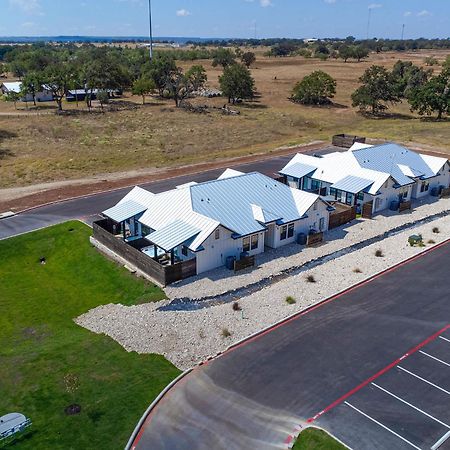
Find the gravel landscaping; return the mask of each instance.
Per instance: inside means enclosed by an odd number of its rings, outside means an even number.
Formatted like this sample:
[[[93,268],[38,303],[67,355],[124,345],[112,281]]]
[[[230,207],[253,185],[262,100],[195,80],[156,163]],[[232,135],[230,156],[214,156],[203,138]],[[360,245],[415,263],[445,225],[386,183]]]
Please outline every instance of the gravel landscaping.
[[[277,249],[269,250],[262,254],[257,256],[257,267],[252,270],[247,270],[235,274],[224,267],[188,279],[171,285],[165,288],[166,295],[170,299],[198,299],[219,295],[277,275],[293,267],[301,266],[308,262],[351,246],[362,241],[375,237],[405,224],[419,221],[429,216],[450,210],[450,198],[440,200],[432,197],[426,200],[416,201],[413,205],[413,211],[401,213],[389,211],[385,211],[371,220],[359,219],[343,226],[325,233],[325,242],[319,246],[308,248],[294,244]]]
[[[179,368],[186,369],[224,350],[233,343],[272,324],[323,300],[328,297],[404,260],[434,245],[444,241],[450,236],[450,220],[447,216],[379,241],[362,249],[323,263],[318,267],[285,278],[250,295],[238,300],[239,309],[232,303],[221,303],[198,310],[184,311],[166,310],[171,300],[128,307],[120,305],[101,306],[77,318],[78,324],[94,332],[107,334],[129,351],[162,354]],[[290,255],[276,261],[279,270],[286,266],[286,259],[294,260],[297,265],[302,258],[314,259],[328,246],[326,253],[330,253],[333,247],[339,249],[338,245],[346,246],[357,240],[355,234],[363,239],[404,223],[419,219],[436,212],[448,208],[450,200],[442,200],[438,204],[421,206],[412,213],[404,215],[390,215],[354,224],[331,233],[340,234],[352,231],[345,239],[330,241],[318,248],[305,249],[298,255]],[[408,243],[408,236],[419,233],[423,235],[425,247],[411,247]],[[269,270],[265,267],[256,271],[237,276],[243,283],[256,272]],[[228,278],[227,285],[230,290],[234,278]],[[203,279],[205,283],[213,283],[212,279]],[[377,250],[381,250],[381,256],[375,256]],[[201,280],[196,280],[198,287]],[[437,228],[439,232],[432,232]]]

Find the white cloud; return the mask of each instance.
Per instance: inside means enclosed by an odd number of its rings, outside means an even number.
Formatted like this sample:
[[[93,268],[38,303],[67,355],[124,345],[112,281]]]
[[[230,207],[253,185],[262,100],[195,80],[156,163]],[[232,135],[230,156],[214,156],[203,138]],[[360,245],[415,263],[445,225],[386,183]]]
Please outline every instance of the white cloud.
[[[412,12],[411,11],[407,11],[404,13],[404,17],[408,17],[412,15]]]
[[[417,13],[418,18],[419,17],[430,16],[433,15],[427,10],[423,10]]]
[[[373,9],[380,8],[384,5],[377,3],[373,3],[369,5],[368,8],[369,9]]]
[[[271,0],[260,0],[260,6],[264,8],[268,7],[273,6],[273,4]]]
[[[14,8],[18,8],[23,12],[30,15],[43,15],[41,8],[41,4],[40,4],[39,0],[9,0],[9,2],[10,6]]]
[[[324,3],[331,4],[335,4],[336,2],[336,0],[323,0],[326,2]]]
[[[186,17],[191,15],[191,12],[185,9],[181,9],[176,11],[176,15],[179,17]]]

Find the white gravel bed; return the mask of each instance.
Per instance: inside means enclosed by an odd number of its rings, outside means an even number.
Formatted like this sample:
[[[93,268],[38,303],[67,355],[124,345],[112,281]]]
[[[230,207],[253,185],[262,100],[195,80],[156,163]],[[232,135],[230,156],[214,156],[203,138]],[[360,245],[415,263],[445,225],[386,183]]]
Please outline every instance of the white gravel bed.
[[[450,209],[450,198],[438,200],[437,198],[428,198],[427,200],[415,202],[413,211],[401,213],[389,211],[385,211],[371,220],[360,219],[342,227],[330,231],[325,234],[325,243],[317,247],[303,248],[296,244],[292,244],[278,249],[270,250],[257,256],[257,268],[234,274],[233,272],[223,267],[171,285],[164,289],[169,299],[182,298],[197,299],[221,294],[250,284],[279,273],[284,270],[301,265],[309,261],[353,245],[364,240],[378,235],[409,222],[413,222],[434,214]]]
[[[410,247],[406,239],[412,234],[422,233],[427,248],[431,247],[430,239],[438,243],[450,238],[450,219],[446,217],[388,238],[363,249],[341,257],[298,275],[289,277],[238,301],[243,311],[234,311],[231,303],[218,305],[194,311],[157,311],[162,306],[167,305],[169,301],[139,305],[130,307],[112,304],[99,307],[77,318],[76,323],[96,333],[103,333],[113,338],[127,350],[142,353],[155,353],[162,354],[179,368],[186,369],[226,349],[229,345],[308,307],[380,271],[388,268],[424,250],[424,248]],[[288,306],[286,296],[293,296],[297,303]],[[311,283],[306,281],[307,275],[313,275],[317,282]],[[374,252],[379,249],[383,252],[384,257],[376,257]],[[433,233],[433,227],[439,227],[440,233]],[[231,334],[228,338],[223,335],[225,329]],[[362,273],[355,273],[353,269],[359,269]]]

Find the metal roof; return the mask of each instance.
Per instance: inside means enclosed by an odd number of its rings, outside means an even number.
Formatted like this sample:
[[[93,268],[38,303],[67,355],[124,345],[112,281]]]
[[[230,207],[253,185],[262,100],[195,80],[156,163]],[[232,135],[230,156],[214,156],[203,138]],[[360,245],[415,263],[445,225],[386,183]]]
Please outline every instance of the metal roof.
[[[291,188],[264,175],[255,172],[230,178],[203,183],[191,187],[192,206],[194,211],[218,221],[225,227],[239,235],[243,236],[265,230],[265,227],[255,220],[252,205],[257,205],[266,212],[270,211],[273,217],[281,218],[284,223],[299,220],[318,199],[317,195]]]
[[[138,215],[144,213],[147,209],[147,207],[143,205],[132,200],[128,200],[103,212],[103,214],[116,222],[122,222],[130,218]]]
[[[420,154],[401,146],[393,143],[390,143],[352,151],[360,166],[370,169],[389,173],[399,185],[403,186],[414,182],[413,178],[427,178],[435,176],[438,173],[428,164],[429,158],[425,158]],[[445,163],[445,159],[441,166]]]
[[[278,215],[273,213],[265,210],[259,206],[257,205],[251,205],[254,219],[259,222],[266,224],[273,222],[275,222],[282,219],[283,218]]]
[[[283,175],[289,176],[300,179],[309,174],[313,172],[318,168],[310,165],[299,163],[295,163],[291,165],[289,165],[280,171],[279,173]]]
[[[373,184],[374,182],[373,180],[369,180],[350,175],[344,178],[331,186],[332,188],[351,193],[356,194],[364,190]]]
[[[166,251],[169,251],[188,241],[192,242],[193,238],[199,234],[201,230],[181,220],[177,220],[145,237],[146,239]]]
[[[241,175],[245,174],[244,173],[233,169],[228,168],[217,178],[220,179],[224,179],[233,177]]]
[[[20,93],[21,91],[22,86],[22,82],[5,82],[1,84],[6,88],[6,90],[9,92]]]

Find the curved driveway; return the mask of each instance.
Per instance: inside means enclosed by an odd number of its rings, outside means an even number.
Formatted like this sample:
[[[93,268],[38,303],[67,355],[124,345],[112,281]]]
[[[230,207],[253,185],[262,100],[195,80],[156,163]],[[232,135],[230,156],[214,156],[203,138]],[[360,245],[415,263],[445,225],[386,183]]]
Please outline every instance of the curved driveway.
[[[190,373],[163,398],[147,419],[133,445],[138,450],[239,450],[257,450],[285,448],[294,430],[316,415],[314,424],[327,429],[351,447],[359,450],[429,448],[447,431],[442,424],[450,423],[450,367],[445,366],[445,361],[450,362],[450,304],[448,282],[450,262],[450,243],[447,243],[356,288],[243,344]],[[397,397],[420,406],[433,414],[424,415],[393,397],[373,386],[370,381],[389,387],[388,392],[401,392]],[[409,356],[402,359],[403,368],[434,382],[440,390],[396,368],[396,360],[413,348]],[[435,360],[423,355],[420,349],[435,355]],[[448,443],[439,448],[449,448]]]

